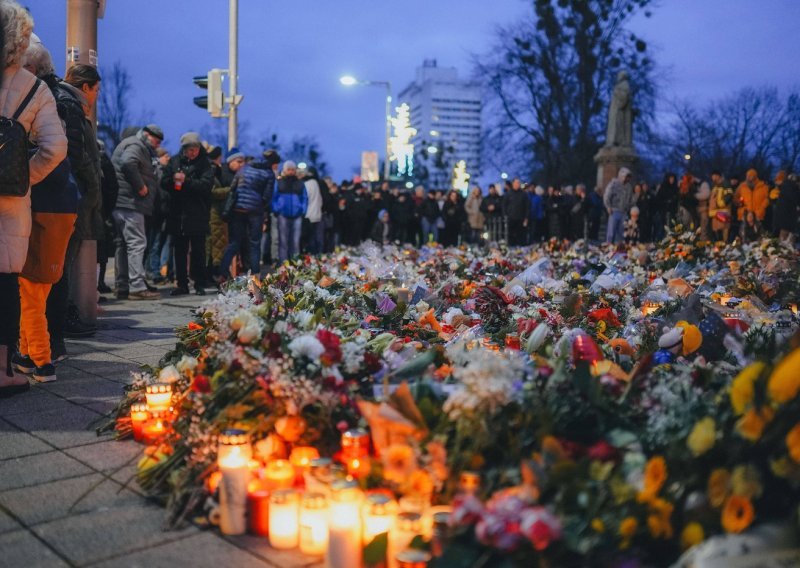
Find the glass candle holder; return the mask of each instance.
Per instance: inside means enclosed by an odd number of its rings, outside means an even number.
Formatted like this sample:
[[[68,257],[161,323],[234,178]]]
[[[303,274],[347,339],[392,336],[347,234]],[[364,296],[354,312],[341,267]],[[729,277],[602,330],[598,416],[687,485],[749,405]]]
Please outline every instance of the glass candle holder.
[[[363,509],[363,522],[362,533],[363,543],[366,547],[378,535],[390,532],[397,512],[397,505],[396,501],[387,495],[382,493],[374,493],[367,496]]]
[[[389,564],[391,568],[398,566],[397,555],[407,549],[415,536],[423,534],[423,528],[422,515],[418,513],[402,512],[397,515],[389,536],[389,543],[388,552],[390,560]]]
[[[362,550],[361,511],[363,495],[356,482],[352,481],[336,481],[332,486],[330,502],[330,520],[328,552],[326,558],[328,568],[357,568],[361,566]]]
[[[142,425],[142,441],[147,444],[155,444],[161,441],[167,433],[167,427],[162,415],[162,413],[154,412],[151,418]]]
[[[299,516],[299,546],[302,553],[315,556],[321,556],[326,553],[328,546],[328,503],[326,497],[320,493],[305,493],[302,499]]]
[[[247,499],[247,509],[248,531],[252,534],[266,536],[269,534],[269,506],[270,492],[264,488],[259,480],[254,480],[249,485]]]
[[[295,469],[296,475],[301,478],[310,467],[312,460],[319,458],[319,452],[316,448],[309,446],[298,446],[293,448],[289,457],[289,461]]]
[[[269,542],[272,547],[278,549],[290,549],[298,546],[299,538],[299,496],[296,491],[289,489],[281,489],[272,493],[270,498],[269,517]]]
[[[252,451],[248,435],[244,430],[223,430],[218,439],[218,451],[217,462],[222,475],[220,486],[220,529],[223,534],[232,535],[244,534],[246,527],[246,515],[248,488],[252,475],[249,467]]]
[[[408,549],[399,553],[395,557],[397,568],[427,568],[431,559],[431,554],[421,550]]]
[[[169,410],[171,404],[172,394],[172,385],[167,383],[156,383],[146,386],[146,395],[147,407],[150,412],[157,412]]]
[[[369,435],[364,429],[352,429],[344,432],[341,438],[342,454],[342,461],[345,465],[349,474],[355,477],[368,474],[370,469],[369,456],[369,446],[370,440]]]
[[[141,441],[143,437],[143,428],[145,424],[150,417],[150,414],[147,409],[147,403],[132,403],[130,414],[133,436],[136,441]]]
[[[295,478],[295,470],[291,463],[287,460],[281,459],[275,459],[268,462],[263,473],[263,478],[267,489],[274,491],[293,487]]]

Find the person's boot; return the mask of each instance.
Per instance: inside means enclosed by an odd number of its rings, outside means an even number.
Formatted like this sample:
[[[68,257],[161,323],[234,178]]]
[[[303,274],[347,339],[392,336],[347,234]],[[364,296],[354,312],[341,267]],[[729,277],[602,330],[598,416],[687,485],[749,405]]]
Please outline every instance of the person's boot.
[[[0,345],[0,398],[5,398],[22,393],[30,389],[30,385],[28,379],[23,375],[15,373],[12,362],[12,358],[17,349],[4,345]]]

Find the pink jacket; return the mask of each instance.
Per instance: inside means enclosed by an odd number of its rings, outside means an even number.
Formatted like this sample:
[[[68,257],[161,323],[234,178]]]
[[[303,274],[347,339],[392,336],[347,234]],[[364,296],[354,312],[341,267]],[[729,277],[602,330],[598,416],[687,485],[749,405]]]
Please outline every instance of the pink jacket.
[[[46,84],[42,81],[35,95],[18,120],[29,133],[31,141],[38,145],[38,150],[30,160],[30,184],[35,184],[43,180],[67,155],[67,141],[61,121],[57,113],[55,100]],[[25,263],[31,227],[30,191],[25,197],[0,196],[0,273],[17,273],[21,271]],[[34,84],[36,79],[32,74],[18,66],[13,66],[5,69],[0,87],[0,116],[11,117]]]

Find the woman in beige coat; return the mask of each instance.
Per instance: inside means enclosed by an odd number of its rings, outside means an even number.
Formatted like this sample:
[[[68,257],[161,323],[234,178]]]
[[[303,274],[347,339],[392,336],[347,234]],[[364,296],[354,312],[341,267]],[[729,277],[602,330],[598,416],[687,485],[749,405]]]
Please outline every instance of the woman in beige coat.
[[[478,186],[474,186],[470,194],[465,203],[465,209],[467,214],[467,218],[470,229],[470,243],[478,243],[480,242],[485,223],[485,219],[481,209],[483,199],[481,190]]]
[[[30,192],[24,197],[0,196],[0,315],[0,397],[9,396],[28,389],[27,377],[15,374],[10,363],[19,335],[20,300],[17,277],[25,264],[31,227],[31,211]],[[0,19],[5,57],[0,90],[0,116],[11,118],[36,83],[36,77],[21,67],[21,59],[28,47],[33,27],[33,20],[27,11],[13,0],[0,0]],[[30,185],[41,182],[66,156],[67,142],[56,108],[56,103],[47,85],[42,82],[18,119],[37,148],[29,162]]]

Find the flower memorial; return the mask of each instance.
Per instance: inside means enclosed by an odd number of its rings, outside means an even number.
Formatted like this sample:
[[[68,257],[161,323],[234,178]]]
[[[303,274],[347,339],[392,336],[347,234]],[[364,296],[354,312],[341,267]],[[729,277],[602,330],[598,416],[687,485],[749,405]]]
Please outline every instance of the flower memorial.
[[[800,341],[797,335],[798,259],[795,251],[772,240],[734,247],[699,241],[693,233],[675,233],[657,247],[624,249],[552,242],[541,248],[520,250],[364,247],[286,264],[264,279],[242,278],[199,308],[159,367],[139,372],[113,418],[116,435],[146,442],[136,480],[147,493],[166,502],[169,527],[188,522],[216,525],[231,535],[248,530],[268,535],[274,547],[299,547],[310,554],[327,554],[331,566],[370,565],[415,549],[433,566],[669,566],[719,535],[747,533],[763,525],[796,526],[800,479]],[[313,512],[326,507],[332,512],[315,548],[310,541]],[[344,525],[353,502],[358,528]]]

